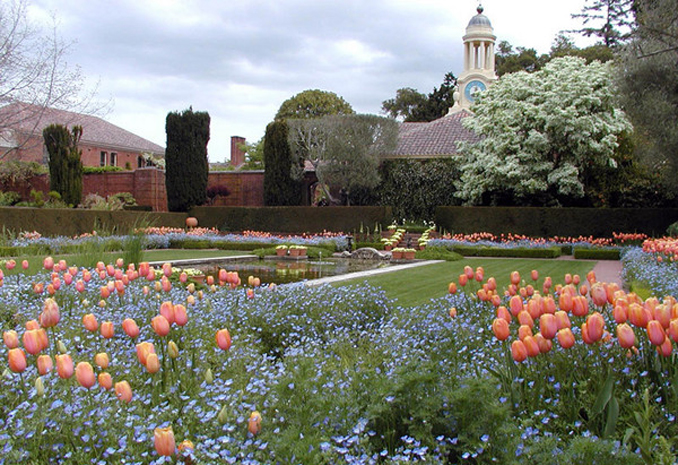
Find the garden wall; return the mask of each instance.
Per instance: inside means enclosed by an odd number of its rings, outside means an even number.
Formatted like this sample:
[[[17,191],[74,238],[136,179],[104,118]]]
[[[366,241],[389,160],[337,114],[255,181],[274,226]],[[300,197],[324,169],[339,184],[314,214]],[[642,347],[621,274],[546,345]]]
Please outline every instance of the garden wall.
[[[28,207],[0,207],[0,226],[16,234],[23,231],[36,231],[45,236],[74,236],[86,233],[90,233],[94,230],[126,234],[135,226],[151,226],[185,227],[186,213],[167,213],[123,211],[112,211],[72,209],[30,208]]]
[[[533,237],[576,236],[612,237],[612,232],[643,233],[656,237],[664,235],[668,226],[678,220],[678,209],[661,209],[657,208],[635,209],[554,208],[523,207],[437,207],[436,212],[436,225],[448,232],[459,233],[490,232],[494,234],[511,233],[527,235]]]
[[[361,224],[373,227],[377,222],[386,227],[392,220],[392,212],[390,207],[244,207],[195,207],[188,213],[197,218],[200,226],[217,228],[223,231],[243,231],[248,230],[284,233],[317,233],[325,231],[342,232],[350,232],[359,229]]]

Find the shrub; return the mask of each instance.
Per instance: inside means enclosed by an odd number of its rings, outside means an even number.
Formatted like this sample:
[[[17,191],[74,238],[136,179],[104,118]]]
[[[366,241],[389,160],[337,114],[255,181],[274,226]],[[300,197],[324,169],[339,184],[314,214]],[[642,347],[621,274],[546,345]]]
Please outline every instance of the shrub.
[[[460,245],[451,247],[453,251],[465,256],[496,257],[534,258],[556,258],[560,256],[562,251],[560,247],[556,246],[545,248],[528,248],[524,247],[510,248],[479,246],[463,246]]]
[[[224,185],[217,185],[215,186],[208,187],[206,193],[208,201],[208,204],[212,205],[217,197],[225,197],[230,195],[230,190]]]
[[[444,247],[426,247],[425,249],[420,251],[416,252],[416,259],[436,260],[457,261],[463,259],[463,256],[459,254]]]
[[[21,199],[20,193],[13,191],[9,191],[7,192],[0,192],[0,206],[11,206],[17,204]]]
[[[678,237],[678,222],[673,222],[667,229],[666,234],[669,236],[674,237]]]
[[[574,248],[574,259],[583,259],[606,260],[620,260],[620,249],[605,249],[583,248]]]
[[[116,172],[125,171],[121,167],[117,166],[106,165],[104,166],[83,166],[83,174],[100,174],[110,172]]]

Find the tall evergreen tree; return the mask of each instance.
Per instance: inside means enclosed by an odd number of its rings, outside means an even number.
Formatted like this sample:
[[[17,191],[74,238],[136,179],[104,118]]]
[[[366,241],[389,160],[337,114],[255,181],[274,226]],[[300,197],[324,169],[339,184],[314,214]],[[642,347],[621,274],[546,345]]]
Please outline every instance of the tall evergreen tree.
[[[634,5],[638,0],[587,0],[580,14],[572,14],[572,18],[580,18],[583,24],[583,28],[570,32],[577,32],[587,37],[593,36],[599,38],[608,48],[617,48],[628,40],[631,36],[631,28],[634,24],[633,11]]]
[[[207,156],[207,145],[210,135],[210,115],[206,112],[194,112],[192,107],[181,112],[170,112],[166,119],[166,130],[167,140],[165,156],[166,166],[166,186],[169,211],[187,212],[192,206],[205,204],[209,168]]]
[[[63,201],[69,205],[76,206],[80,203],[82,196],[82,185],[83,167],[81,159],[81,152],[78,146],[83,131],[81,126],[74,126],[70,132],[66,126],[53,124],[43,129],[43,137],[49,156],[50,190],[58,192],[61,196]]]
[[[265,169],[264,178],[264,204],[268,206],[288,206],[301,205],[301,183],[292,177],[292,156],[288,142],[288,127],[286,122],[284,120],[271,122],[266,129],[263,152]]]

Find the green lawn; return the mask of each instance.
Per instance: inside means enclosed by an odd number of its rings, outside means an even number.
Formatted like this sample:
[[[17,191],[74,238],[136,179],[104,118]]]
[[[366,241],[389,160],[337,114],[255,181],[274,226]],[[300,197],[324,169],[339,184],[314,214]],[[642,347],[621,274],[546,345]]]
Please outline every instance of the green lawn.
[[[414,306],[423,304],[434,298],[443,297],[448,291],[448,284],[453,281],[458,283],[458,276],[463,272],[464,266],[469,265],[475,270],[478,266],[484,267],[486,279],[491,276],[495,277],[499,289],[505,289],[510,282],[510,273],[515,270],[519,271],[525,283],[534,285],[530,277],[531,270],[535,269],[539,271],[540,278],[534,288],[541,289],[545,276],[551,276],[554,284],[563,283],[565,274],[579,274],[583,282],[586,274],[596,265],[594,261],[528,259],[468,258],[460,261],[438,263],[414,268],[336,283],[335,287],[366,282],[374,286],[382,288],[388,297],[397,300],[400,305],[407,306]],[[466,286],[476,291],[479,286],[474,282]]]
[[[243,255],[250,255],[252,252],[212,249],[160,249],[156,250],[147,250],[142,253],[142,261],[157,262],[162,262],[186,259],[191,259],[210,258]],[[14,258],[17,262],[17,267],[11,271],[4,270],[6,275],[11,275],[17,272],[23,272],[21,265],[22,260],[26,259],[29,263],[29,269],[25,272],[28,274],[36,274],[42,267],[42,263],[45,256],[42,255],[38,256],[25,256]],[[104,263],[113,263],[118,258],[123,256],[123,252],[119,251],[117,252],[104,252],[101,259]],[[78,262],[78,255],[53,255],[55,262],[61,259],[65,259],[69,265],[80,265]]]

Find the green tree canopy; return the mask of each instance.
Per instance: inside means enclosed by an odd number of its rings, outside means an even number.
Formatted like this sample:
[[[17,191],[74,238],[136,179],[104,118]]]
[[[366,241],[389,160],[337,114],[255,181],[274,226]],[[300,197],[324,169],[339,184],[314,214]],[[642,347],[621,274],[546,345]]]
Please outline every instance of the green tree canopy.
[[[382,112],[394,118],[401,118],[407,122],[429,122],[445,116],[454,103],[453,95],[457,82],[457,78],[450,72],[445,75],[440,87],[434,87],[433,91],[426,96],[411,88],[401,88],[396,91],[396,97],[382,102]]]
[[[306,118],[316,118],[328,115],[343,115],[354,114],[352,107],[343,98],[332,92],[315,89],[311,90],[305,90],[286,100],[282,103],[275,117],[275,120]]]
[[[83,132],[82,126],[75,126],[70,130],[65,126],[57,124],[51,124],[43,130],[43,137],[46,149],[49,155],[50,190],[58,192],[65,203],[74,206],[79,204],[82,198],[82,185],[83,167],[81,159],[81,150],[77,147]]]
[[[375,187],[379,182],[378,168],[381,155],[392,153],[396,149],[398,130],[398,125],[393,119],[370,115],[336,115],[313,119],[289,120],[289,144],[294,157],[299,160],[298,166],[303,166],[305,162],[310,162],[327,197],[334,204],[340,204],[339,200],[332,192],[331,187],[341,189],[349,204],[351,192],[355,189]]]
[[[166,130],[167,140],[165,156],[166,164],[166,186],[169,211],[187,211],[193,206],[205,204],[209,167],[207,156],[207,145],[210,135],[210,115],[206,112],[195,112],[190,108],[181,112],[170,112],[166,119]]]
[[[473,107],[475,116],[464,120],[465,126],[475,131],[482,139],[474,144],[461,144],[460,150],[466,161],[461,167],[462,175],[457,187],[459,197],[469,204],[548,204],[563,198],[581,198],[585,193],[583,174],[589,167],[612,165],[620,136],[630,131],[631,127],[624,113],[615,106],[615,88],[612,82],[610,65],[596,62],[586,65],[584,58],[564,57],[550,61],[542,70],[533,73],[519,72],[506,75],[486,91]]]
[[[301,204],[301,185],[298,179],[292,178],[292,168],[293,160],[288,141],[288,126],[285,120],[268,123],[263,141],[263,155],[265,167],[264,178],[264,205],[269,206],[293,206]]]

